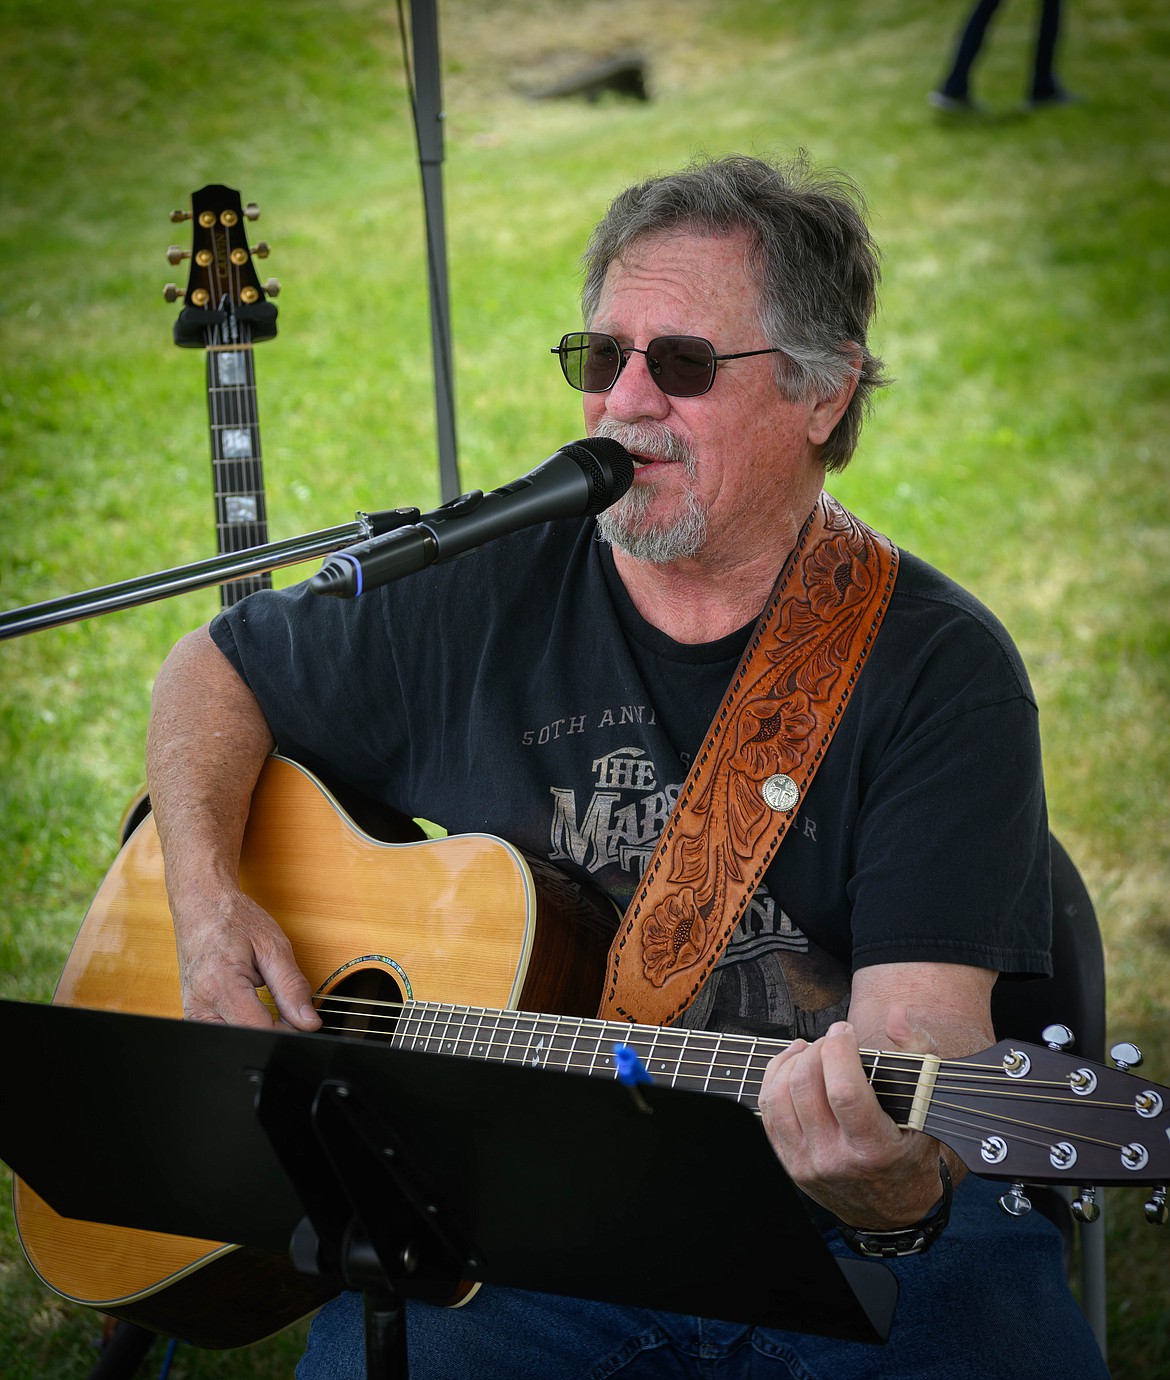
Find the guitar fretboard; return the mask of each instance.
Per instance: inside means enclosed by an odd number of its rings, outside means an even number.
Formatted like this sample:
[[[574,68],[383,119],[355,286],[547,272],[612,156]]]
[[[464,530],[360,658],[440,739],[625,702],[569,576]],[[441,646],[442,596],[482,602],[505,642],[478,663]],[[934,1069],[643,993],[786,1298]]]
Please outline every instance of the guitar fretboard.
[[[207,350],[207,390],[211,441],[217,542],[220,554],[230,554],[267,543],[268,535],[253,356],[249,340],[227,345],[210,343]],[[226,608],[254,591],[271,587],[271,576],[261,573],[234,581],[221,587],[221,603]]]
[[[783,1043],[751,1037],[653,1026],[619,1025],[601,1020],[417,1002],[404,1005],[391,1043],[404,1050],[460,1056],[492,1062],[617,1078],[618,1073],[614,1048],[619,1041],[635,1048],[651,1080],[673,1087],[727,1095],[756,1109],[765,1067]]]

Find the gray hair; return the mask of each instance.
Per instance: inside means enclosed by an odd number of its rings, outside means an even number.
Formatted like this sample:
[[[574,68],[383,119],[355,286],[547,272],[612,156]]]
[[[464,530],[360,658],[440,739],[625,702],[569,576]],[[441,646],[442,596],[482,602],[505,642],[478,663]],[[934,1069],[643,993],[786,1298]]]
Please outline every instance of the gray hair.
[[[868,230],[864,197],[844,174],[815,170],[803,151],[785,164],[739,155],[697,161],[683,170],[644,181],[618,194],[593,232],[584,255],[583,319],[592,322],[609,266],[642,237],[682,232],[718,236],[739,229],[747,231],[752,243],[748,267],[760,295],[760,325],[769,344],[785,352],[776,356],[776,378],[783,397],[798,402],[831,397],[857,372],[857,387],[847,409],[822,448],[822,459],[830,471],[843,469],[853,454],[873,392],[886,384],[882,362],[866,348],[868,328],[876,309],[881,255]]]

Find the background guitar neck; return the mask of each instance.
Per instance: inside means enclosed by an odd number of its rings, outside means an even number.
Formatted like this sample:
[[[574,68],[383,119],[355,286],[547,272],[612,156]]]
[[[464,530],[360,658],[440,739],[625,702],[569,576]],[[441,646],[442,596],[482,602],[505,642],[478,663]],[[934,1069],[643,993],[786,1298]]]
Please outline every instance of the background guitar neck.
[[[173,334],[178,346],[205,350],[218,555],[229,555],[268,542],[268,534],[252,344],[276,336],[276,309],[265,297],[277,295],[280,285],[272,278],[262,284],[256,274],[252,256],[266,257],[270,247],[261,241],[253,252],[246,241],[245,220],[258,218],[259,210],[253,203],[244,208],[238,191],[213,183],[192,194],[192,212],[172,212],[172,222],[191,220],[193,235],[190,253],[172,245],[167,255],[172,263],[190,259],[190,276]],[[264,571],[220,586],[222,607],[227,608],[254,591],[272,587],[271,576]],[[179,291],[172,283],[163,292],[168,301],[179,300]]]

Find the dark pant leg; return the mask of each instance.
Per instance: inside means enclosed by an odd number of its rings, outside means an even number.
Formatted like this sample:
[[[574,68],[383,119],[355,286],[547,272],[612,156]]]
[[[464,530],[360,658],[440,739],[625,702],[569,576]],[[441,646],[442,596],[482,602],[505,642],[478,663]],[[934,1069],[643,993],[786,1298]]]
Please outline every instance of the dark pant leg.
[[[980,50],[990,21],[999,6],[1000,0],[979,0],[969,17],[961,35],[952,67],[941,89],[945,95],[961,101],[968,96],[970,70]]]
[[[1054,73],[1055,53],[1061,18],[1061,0],[1042,0],[1037,37],[1031,94],[1032,101],[1049,99],[1058,92],[1059,86]]]

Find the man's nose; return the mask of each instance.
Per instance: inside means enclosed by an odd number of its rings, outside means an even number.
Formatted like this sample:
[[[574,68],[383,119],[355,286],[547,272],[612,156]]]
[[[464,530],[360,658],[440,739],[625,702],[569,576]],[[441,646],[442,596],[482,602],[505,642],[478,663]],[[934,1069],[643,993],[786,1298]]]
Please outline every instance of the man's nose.
[[[670,400],[657,385],[651,373],[648,361],[644,353],[631,351],[616,381],[606,395],[606,412],[615,419],[628,422],[646,418],[663,419],[670,411]]]

